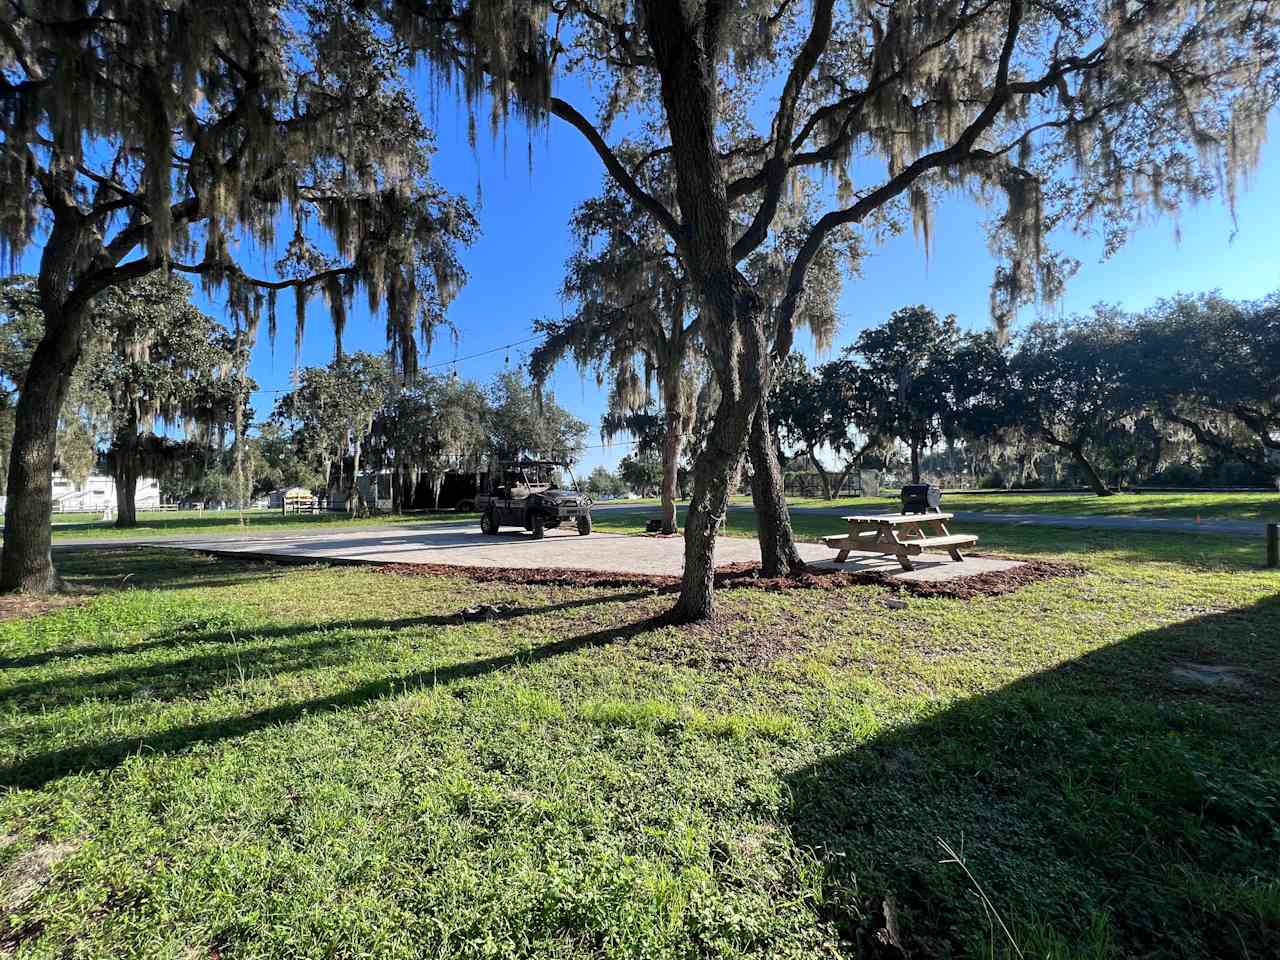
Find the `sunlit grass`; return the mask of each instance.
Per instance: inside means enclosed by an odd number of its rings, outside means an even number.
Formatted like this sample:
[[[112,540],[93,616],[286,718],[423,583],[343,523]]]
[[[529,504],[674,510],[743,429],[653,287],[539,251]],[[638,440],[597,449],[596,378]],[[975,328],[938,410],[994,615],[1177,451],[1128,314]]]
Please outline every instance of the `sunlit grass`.
[[[78,606],[0,625],[0,911],[0,941],[27,956],[326,956],[801,957],[853,953],[864,897],[894,894],[913,942],[961,957],[989,956],[991,931],[963,876],[941,863],[937,836],[954,844],[1025,948],[1054,956],[1263,957],[1280,951],[1274,887],[1280,768],[1280,575],[1260,570],[1244,539],[989,526],[981,531],[986,548],[1084,562],[1087,574],[979,601],[915,598],[892,610],[878,586],[827,592],[724,591],[715,627],[678,629],[651,622],[672,600],[646,590],[541,587],[395,575],[359,568],[282,568],[125,547],[62,554],[67,576],[104,591]],[[13,905],[10,877],[36,853],[50,861],[49,880]],[[514,604],[500,620],[464,624],[454,614],[475,603]]]

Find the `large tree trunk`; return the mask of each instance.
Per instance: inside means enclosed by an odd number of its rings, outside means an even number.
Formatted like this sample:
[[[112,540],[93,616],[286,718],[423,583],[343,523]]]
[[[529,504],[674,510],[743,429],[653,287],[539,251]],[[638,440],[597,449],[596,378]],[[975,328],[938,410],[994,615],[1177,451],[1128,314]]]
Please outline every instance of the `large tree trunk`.
[[[1081,447],[1072,447],[1070,451],[1074,460],[1084,472],[1089,485],[1094,494],[1101,497],[1110,496],[1113,492],[1108,487],[1101,475],[1095,467],[1084,454]]]
[[[761,553],[762,574],[767,577],[783,577],[802,570],[805,565],[796,548],[785,498],[782,475],[769,426],[767,403],[761,400],[752,425],[749,446],[752,468],[751,487]]]
[[[725,516],[731,485],[739,470],[753,420],[767,384],[768,353],[763,324],[764,303],[737,269],[732,237],[735,230],[723,164],[716,138],[718,83],[713,18],[667,0],[650,0],[637,4],[659,71],[662,99],[671,143],[676,195],[683,223],[671,235],[679,234],[680,255],[698,293],[704,317],[703,343],[722,395],[706,445],[695,463],[695,479],[685,530],[685,562],[680,597],[671,615],[678,623],[708,618],[713,614],[714,544]]]
[[[397,451],[391,476],[391,512],[395,515],[399,515],[403,508],[403,468],[400,455]]]
[[[807,451],[807,455],[810,462],[819,478],[822,489],[823,498],[828,501],[833,499],[833,489],[831,483],[830,476],[816,455],[814,448],[810,447]]]
[[[353,458],[353,468],[351,476],[351,482],[350,493],[348,497],[348,510],[349,516],[355,517],[358,511],[363,516],[363,496],[359,484],[360,458],[360,445],[356,443]]]
[[[732,483],[739,473],[755,405],[738,402],[736,398],[722,396],[706,444],[694,463],[694,484],[685,526],[685,559],[680,596],[670,617],[675,623],[686,623],[708,618],[713,614],[714,566],[715,541],[725,518]]]
[[[45,335],[35,350],[16,407],[7,486],[3,555],[0,564],[0,592],[52,593],[62,586],[51,559],[52,474],[55,462],[55,441],[58,420],[73,371],[80,356],[80,335],[83,324],[83,313],[62,314],[44,297]]]
[[[679,407],[679,371],[678,366],[674,372],[668,371],[663,385],[665,418],[665,430],[663,448],[661,496],[662,520],[662,534],[674,534],[678,532],[676,505],[678,490],[679,459],[683,448],[685,419]]]
[[[127,406],[127,411],[118,423],[114,455],[114,474],[117,502],[117,518],[115,524],[116,528],[131,528],[137,526],[136,491],[140,470],[138,423],[135,407],[131,401]]]
[[[910,442],[911,462],[911,474],[913,483],[918,484],[921,482],[920,454],[921,447],[914,441]]]

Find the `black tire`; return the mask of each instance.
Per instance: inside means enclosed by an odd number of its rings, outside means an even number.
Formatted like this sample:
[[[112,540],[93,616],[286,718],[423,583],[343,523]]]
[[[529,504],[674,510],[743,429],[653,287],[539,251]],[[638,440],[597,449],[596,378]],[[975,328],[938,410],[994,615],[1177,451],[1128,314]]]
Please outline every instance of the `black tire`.
[[[499,531],[499,527],[494,511],[490,510],[481,515],[481,530],[484,535],[497,535]]]
[[[580,516],[577,521],[577,531],[580,536],[588,536],[592,531],[592,521],[590,516]]]
[[[532,522],[532,534],[534,539],[542,539],[545,535],[545,526],[543,518],[539,517],[535,517]]]

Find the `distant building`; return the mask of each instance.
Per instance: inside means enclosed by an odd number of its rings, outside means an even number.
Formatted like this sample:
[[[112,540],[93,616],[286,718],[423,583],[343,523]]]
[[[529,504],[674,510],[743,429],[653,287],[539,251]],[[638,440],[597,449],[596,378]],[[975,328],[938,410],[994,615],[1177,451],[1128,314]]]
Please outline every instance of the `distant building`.
[[[52,477],[53,512],[97,512],[118,509],[118,502],[115,478],[92,473],[83,484],[78,485],[58,471]],[[157,509],[161,504],[160,484],[156,478],[139,478],[136,485],[135,502],[137,510]]]

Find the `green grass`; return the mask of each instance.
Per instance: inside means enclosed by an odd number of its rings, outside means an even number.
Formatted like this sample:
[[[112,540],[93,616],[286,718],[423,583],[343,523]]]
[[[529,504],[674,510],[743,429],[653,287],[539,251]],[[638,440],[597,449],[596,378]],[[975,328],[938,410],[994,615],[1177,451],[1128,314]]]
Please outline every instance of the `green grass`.
[[[138,526],[119,530],[112,521],[103,521],[100,514],[56,514],[53,518],[53,539],[59,541],[81,538],[122,540],[163,536],[237,535],[240,531],[240,519],[237,511],[145,511],[138,514]],[[265,532],[299,533],[448,521],[468,518],[473,515],[450,513],[432,514],[420,513],[353,518],[344,513],[296,514],[285,515],[275,510],[246,510],[247,525],[253,535]]]
[[[893,894],[918,956],[1009,956],[957,866],[940,864],[939,836],[955,845],[1029,957],[1266,957],[1280,954],[1280,575],[1261,570],[1241,539],[995,527],[982,529],[985,548],[1082,561],[1088,574],[974,602],[916,597],[891,610],[880,587],[856,586],[829,593],[724,591],[717,625],[679,630],[652,623],[671,599],[641,590],[545,588],[384,574],[367,568],[273,567],[127,547],[64,554],[64,574],[105,590],[82,605],[0,625],[0,943],[24,957],[851,957],[867,898]],[[460,624],[453,614],[477,602],[515,604],[498,622]],[[47,882],[13,892],[39,855],[51,864]],[[1230,683],[1203,685],[1209,667],[1231,667]]]
[[[1119,494],[1108,497],[1097,497],[1091,494],[984,493],[978,494],[944,493],[944,509],[953,510],[1084,516],[1129,516],[1146,518],[1209,519],[1256,521],[1280,521],[1280,492],[1268,493],[1165,493]],[[887,507],[897,504],[896,498],[845,498],[829,502],[820,498],[792,499],[793,505],[815,507]]]
[[[982,523],[973,521],[957,521],[950,524],[951,531],[978,534],[977,553],[1010,553],[1029,556],[1086,555],[1102,552],[1113,561],[1144,565],[1153,559],[1199,569],[1215,569],[1225,563],[1245,567],[1264,562],[1265,548],[1263,538],[1175,533],[1163,535],[1138,532]],[[841,532],[841,520],[827,515],[797,512],[790,515],[794,534],[801,541],[818,542],[822,536]],[[643,530],[645,514],[596,514],[593,527],[602,532],[637,534]],[[730,511],[722,531],[729,536],[752,537],[756,536],[756,516],[749,511]],[[678,510],[678,518],[683,524],[685,509]]]

